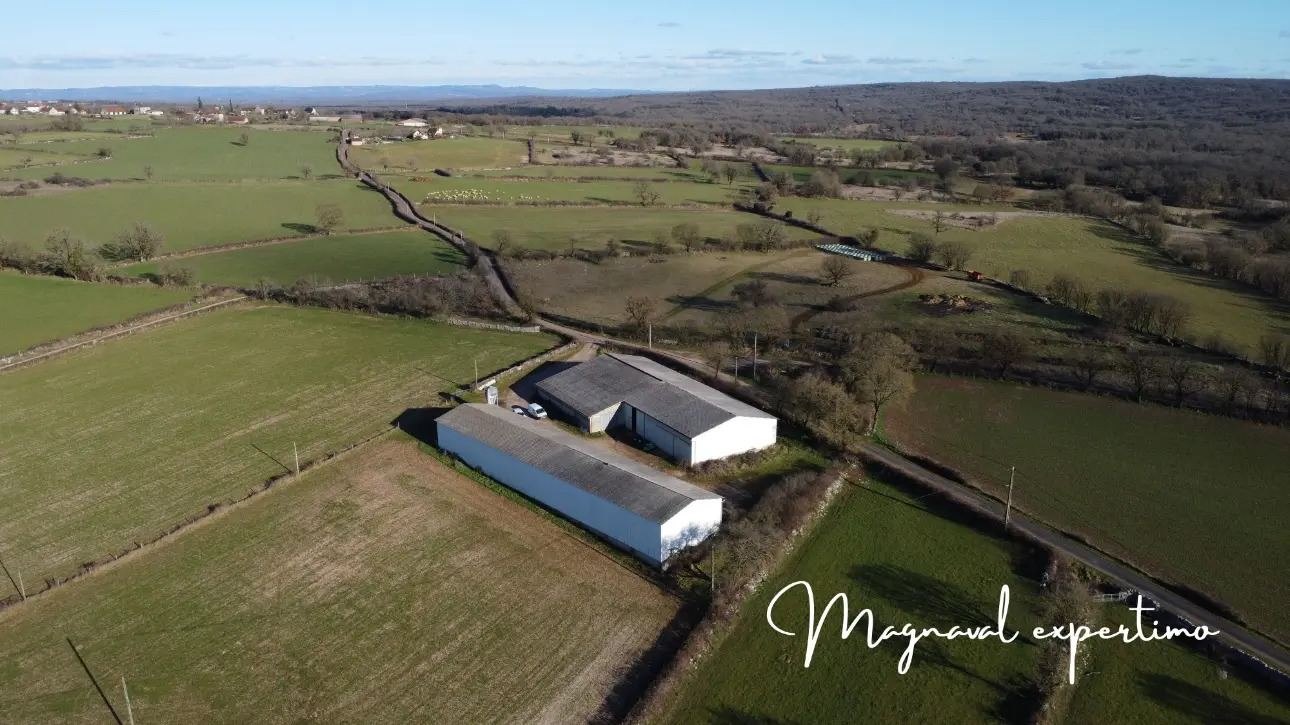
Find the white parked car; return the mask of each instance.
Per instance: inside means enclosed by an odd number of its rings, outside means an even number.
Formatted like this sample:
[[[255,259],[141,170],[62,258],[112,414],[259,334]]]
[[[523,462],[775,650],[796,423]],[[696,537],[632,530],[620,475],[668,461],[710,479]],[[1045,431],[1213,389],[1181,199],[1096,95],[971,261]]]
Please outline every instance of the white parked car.
[[[534,419],[543,419],[547,418],[547,413],[543,407],[536,403],[530,403],[528,406],[528,412]]]

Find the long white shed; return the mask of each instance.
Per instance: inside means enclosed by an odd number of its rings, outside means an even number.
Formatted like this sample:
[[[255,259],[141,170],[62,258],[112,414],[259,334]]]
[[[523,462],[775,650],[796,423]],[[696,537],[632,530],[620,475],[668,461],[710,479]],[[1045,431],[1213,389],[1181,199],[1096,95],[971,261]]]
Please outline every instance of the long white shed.
[[[447,412],[436,421],[438,446],[494,479],[560,513],[649,563],[660,567],[677,550],[702,541],[719,529],[722,513],[722,497],[613,452],[592,442],[561,430],[552,422],[539,422],[494,405],[466,404]]]

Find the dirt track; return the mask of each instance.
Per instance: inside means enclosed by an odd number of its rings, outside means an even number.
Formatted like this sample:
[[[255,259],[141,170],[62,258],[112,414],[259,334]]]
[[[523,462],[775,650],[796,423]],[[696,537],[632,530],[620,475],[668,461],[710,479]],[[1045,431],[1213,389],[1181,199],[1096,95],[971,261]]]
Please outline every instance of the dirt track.
[[[843,302],[852,303],[862,299],[900,291],[914,286],[922,282],[926,276],[926,271],[918,267],[897,264],[900,269],[908,276],[906,280],[895,285],[875,290],[868,291],[843,298]],[[791,329],[796,330],[807,322],[822,310],[818,308],[810,308],[793,317],[791,321]]]

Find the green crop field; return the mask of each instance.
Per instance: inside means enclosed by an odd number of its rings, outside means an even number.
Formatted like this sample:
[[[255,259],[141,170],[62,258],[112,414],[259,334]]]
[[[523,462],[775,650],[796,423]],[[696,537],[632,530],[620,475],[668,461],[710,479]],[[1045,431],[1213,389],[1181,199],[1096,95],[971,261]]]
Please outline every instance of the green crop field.
[[[606,240],[611,239],[633,243],[650,242],[656,233],[668,234],[676,224],[696,223],[703,235],[715,239],[743,224],[757,223],[760,219],[749,214],[715,209],[664,209],[637,207],[578,208],[538,207],[450,206],[424,205],[418,209],[425,217],[433,217],[465,232],[483,246],[491,246],[491,234],[497,230],[509,230],[518,244],[533,249],[568,249],[572,240],[578,248],[603,249]],[[817,235],[792,227],[785,228],[791,238],[807,238]]]
[[[460,169],[508,167],[523,166],[527,160],[527,150],[524,143],[511,140],[469,137],[424,141],[408,141],[397,143],[351,148],[351,159],[364,169],[375,171],[384,170],[386,163],[395,168],[429,172],[436,168]]]
[[[645,128],[633,126],[563,125],[540,125],[534,126],[520,125],[507,127],[507,137],[513,139],[527,139],[531,136],[538,141],[571,143],[571,133],[576,131],[584,136],[603,142],[611,138],[601,134],[607,132],[613,133],[613,138],[636,139]]]
[[[310,164],[317,177],[336,176],[340,173],[335,157],[335,145],[325,133],[256,130],[252,127],[191,127],[158,129],[153,136],[140,138],[94,139],[59,143],[56,148],[62,153],[92,156],[101,148],[111,149],[111,158],[78,165],[69,169],[54,169],[66,175],[99,180],[146,179],[145,167],[152,166],[154,181],[219,181],[243,179],[280,179],[301,177],[301,165]],[[41,179],[53,172],[47,169],[26,169],[6,173],[16,178]],[[247,146],[240,146],[239,139],[244,132],[249,138]]]
[[[888,202],[788,199],[777,205],[777,211],[791,211],[799,218],[814,210],[821,214],[821,225],[835,233],[848,234],[869,226],[881,229],[880,247],[899,253],[907,253],[909,233],[922,232],[937,239],[964,242],[973,251],[968,266],[1005,280],[1013,269],[1028,269],[1041,285],[1057,273],[1068,273],[1095,290],[1109,287],[1165,293],[1190,303],[1193,310],[1192,331],[1198,339],[1219,331],[1236,342],[1251,348],[1265,332],[1290,326],[1290,313],[1259,293],[1177,265],[1144,244],[1127,237],[1123,231],[1106,222],[1070,216],[1004,218],[995,226],[977,230],[951,226],[936,236],[930,220],[891,213],[898,210],[915,210],[927,214],[939,209],[947,213],[998,210],[1005,217],[1004,207]]]
[[[610,165],[585,166],[567,165],[531,165],[519,168],[484,170],[469,173],[464,177],[522,177],[538,179],[551,178],[625,179],[634,180],[643,179],[659,182],[675,181],[708,182],[711,178],[696,164],[687,169],[675,167],[616,166]],[[746,173],[742,178],[746,181],[752,181]]]
[[[428,181],[412,181],[405,177],[384,176],[383,180],[398,189],[415,202],[433,204],[463,204],[487,202],[502,204],[517,204],[554,201],[587,204],[639,205],[634,181],[618,180],[578,182],[535,179],[531,181],[508,180],[504,181],[478,178],[433,178]],[[746,184],[704,183],[655,183],[650,187],[659,194],[659,205],[729,205],[740,199],[740,191],[746,189]]]
[[[83,562],[128,548],[214,503],[241,495],[293,464],[293,442],[306,461],[378,432],[406,408],[435,404],[437,392],[473,379],[475,357],[481,372],[504,368],[557,344],[551,336],[506,333],[328,311],[271,306],[213,312],[45,362],[0,376],[0,429],[6,430],[6,444],[0,452],[0,494],[6,502],[0,532],[6,566],[21,568],[30,582],[73,572]]]
[[[995,622],[1000,586],[1011,586],[1010,627],[1027,634],[1036,623],[1037,585],[1033,556],[1024,546],[990,537],[929,511],[928,498],[917,501],[901,489],[871,481],[863,488],[848,488],[779,572],[769,578],[746,603],[728,638],[689,673],[665,721],[677,723],[797,723],[852,722],[860,712],[867,723],[1016,721],[1016,710],[1026,704],[1020,693],[1036,666],[1038,651],[1021,636],[1015,643],[957,641],[919,642],[910,671],[902,676],[896,671],[904,640],[871,650],[864,644],[864,624],[847,640],[841,640],[838,606],[831,614],[809,669],[803,667],[807,606],[800,588],[778,601],[774,614],[779,627],[799,633],[794,638],[778,634],[767,625],[766,611],[772,596],[789,583],[803,579],[814,587],[817,613],[836,592],[848,593],[851,617],[862,608],[872,608],[880,629],[886,626],[981,626]],[[1028,561],[1031,571],[1019,570]]]
[[[0,327],[0,356],[125,320],[148,311],[186,301],[192,297],[192,291],[156,288],[151,286],[130,286],[89,283],[44,276],[29,276],[7,271],[0,271],[0,308],[3,312],[4,322]]]
[[[147,221],[165,235],[164,251],[177,251],[236,242],[289,236],[311,232],[319,203],[337,203],[345,211],[344,230],[389,226],[393,219],[384,197],[351,180],[164,184],[116,184],[43,195],[0,199],[0,236],[40,248],[51,230],[64,226],[94,245],[102,244],[137,221]]]
[[[98,723],[108,714],[65,641],[71,638],[124,719],[126,709],[119,682],[125,677],[136,723],[378,723],[589,722],[616,680],[652,643],[679,607],[676,600],[534,512],[441,465],[404,436],[392,434],[323,468],[286,483],[188,533],[100,573],[0,614],[0,694],[6,722]]]
[[[324,237],[217,252],[179,259],[171,263],[193,268],[198,282],[253,287],[263,278],[283,287],[305,277],[316,277],[338,282],[389,277],[398,274],[439,274],[456,268],[464,264],[464,255],[437,237],[415,228],[402,231]],[[141,276],[156,273],[165,261],[127,266],[116,271],[122,274]]]
[[[1290,498],[1285,497],[1283,453],[1290,445],[1290,431],[1212,416],[1073,393],[1063,393],[993,382],[923,378],[912,401],[885,417],[885,433],[900,445],[960,470],[990,493],[1005,496],[1009,465],[1018,467],[1014,502],[1023,509],[1153,573],[1210,595],[1280,641],[1290,641],[1290,573],[1276,563],[1290,561],[1290,537],[1285,536],[1285,522],[1290,519]]]

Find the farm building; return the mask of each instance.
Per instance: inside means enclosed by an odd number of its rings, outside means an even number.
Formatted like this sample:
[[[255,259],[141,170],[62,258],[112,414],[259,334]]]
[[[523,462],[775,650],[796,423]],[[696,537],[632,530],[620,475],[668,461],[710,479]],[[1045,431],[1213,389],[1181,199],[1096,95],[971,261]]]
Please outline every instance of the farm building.
[[[402,127],[422,128],[429,125],[425,119],[417,118],[410,118],[399,121],[396,125]]]
[[[824,245],[817,245],[817,249],[828,252],[845,256],[862,261],[885,261],[887,257],[885,254],[875,251],[842,244],[826,244]]]
[[[364,120],[362,114],[352,113],[350,114],[345,114],[340,117],[340,121],[348,123],[360,123]]]
[[[492,478],[558,512],[655,566],[661,566],[673,552],[705,539],[719,528],[722,514],[722,497],[608,450],[591,441],[560,430],[557,426],[517,415],[506,408],[483,404],[464,404],[442,415],[436,422],[438,447]]]
[[[675,460],[689,464],[723,458],[772,446],[777,440],[777,418],[644,357],[620,354],[606,354],[541,381],[536,387],[540,397],[554,408],[574,420],[586,432],[600,432],[612,428],[626,428],[652,443],[664,454]]]
[[[127,109],[120,106],[104,106],[101,111],[101,116],[122,116],[127,114]]]

